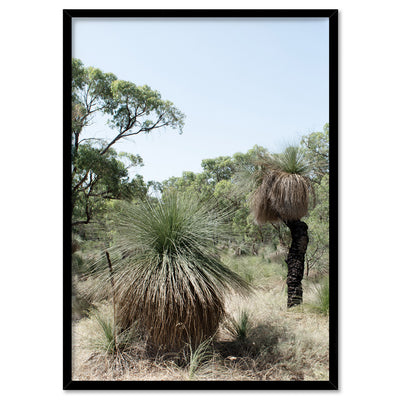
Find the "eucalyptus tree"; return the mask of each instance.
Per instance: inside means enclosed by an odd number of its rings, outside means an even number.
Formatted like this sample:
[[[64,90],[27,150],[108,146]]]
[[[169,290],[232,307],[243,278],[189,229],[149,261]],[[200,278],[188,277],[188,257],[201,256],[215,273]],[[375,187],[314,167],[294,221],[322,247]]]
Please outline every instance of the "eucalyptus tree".
[[[290,146],[283,153],[275,155],[265,154],[259,162],[262,169],[260,184],[254,193],[252,198],[251,207],[256,221],[260,224],[264,224],[268,222],[277,222],[281,221],[287,225],[290,230],[292,241],[286,261],[288,268],[287,282],[288,290],[287,306],[291,307],[302,303],[303,294],[302,283],[304,272],[304,263],[308,242],[308,225],[300,219],[306,215],[309,207],[310,194],[312,190],[311,182],[307,175],[311,168],[306,161],[303,153],[298,147]]]
[[[145,134],[163,128],[177,129],[181,134],[184,123],[184,114],[169,101],[162,99],[160,93],[146,85],[140,86],[128,81],[120,80],[113,73],[105,73],[97,68],[84,66],[80,60],[72,59],[72,82],[71,86],[72,114],[71,160],[72,164],[72,196],[73,224],[86,224],[90,222],[96,210],[96,206],[102,199],[107,198],[119,199],[141,184],[140,175],[129,182],[128,171],[129,166],[141,166],[143,161],[138,155],[118,154],[113,147],[118,142],[136,135]],[[108,118],[107,124],[111,129],[111,137],[97,138],[88,138],[85,134],[85,128],[96,121],[95,117],[102,115]],[[146,190],[146,185],[142,185],[141,191]],[[80,213],[75,209],[79,207]]]
[[[303,136],[300,145],[308,162],[310,162],[311,167],[310,176],[313,182],[320,183],[323,176],[329,173],[329,125],[328,123],[324,125],[322,132],[312,132],[311,134]]]

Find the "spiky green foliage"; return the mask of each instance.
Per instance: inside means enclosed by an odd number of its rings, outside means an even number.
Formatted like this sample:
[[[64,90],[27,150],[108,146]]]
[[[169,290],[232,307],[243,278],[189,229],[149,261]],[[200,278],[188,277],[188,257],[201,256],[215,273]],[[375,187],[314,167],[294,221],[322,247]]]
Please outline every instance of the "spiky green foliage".
[[[212,351],[210,347],[213,338],[208,338],[199,344],[194,351],[192,346],[189,346],[190,352],[190,357],[188,367],[188,374],[189,380],[195,379],[196,372],[211,359],[213,355]]]
[[[224,314],[224,299],[226,292],[234,290],[245,295],[250,289],[249,284],[222,263],[216,253],[213,245],[218,235],[224,216],[211,208],[210,204],[200,203],[194,198],[172,193],[155,202],[143,201],[135,204],[129,203],[122,204],[114,218],[114,226],[117,233],[114,246],[108,250],[111,255],[117,313],[117,324],[123,328],[128,328],[137,320],[148,334],[151,343],[173,349],[181,348],[186,342],[195,346],[215,333]],[[109,285],[109,276],[106,270],[101,274],[103,285]]]
[[[240,341],[245,340],[248,336],[251,328],[250,315],[247,310],[241,310],[237,318],[231,317],[228,322],[227,329],[232,336],[236,339]]]
[[[107,353],[113,353],[116,349],[116,339],[114,333],[114,328],[112,320],[104,318],[99,314],[93,311],[92,316],[96,321],[98,325],[99,329],[99,334],[97,338],[93,343],[94,348]]]
[[[272,169],[292,174],[303,176],[307,175],[310,171],[310,166],[306,159],[305,154],[298,146],[288,146],[282,153],[271,156],[269,165]]]
[[[102,353],[115,353],[117,350],[122,351],[131,345],[138,338],[137,325],[135,324],[122,332],[118,332],[119,330],[114,328],[114,322],[112,317],[108,315],[102,315],[96,309],[89,314],[89,317],[95,321],[98,329],[96,337],[92,338],[92,345],[93,349]]]
[[[309,196],[312,191],[310,181],[307,176],[309,170],[309,166],[305,160],[304,155],[298,147],[289,146],[283,153],[276,155],[266,155],[258,161],[266,171],[261,184],[255,191],[252,197],[251,206],[254,217],[259,224],[270,222],[299,220],[307,214],[309,205]]]

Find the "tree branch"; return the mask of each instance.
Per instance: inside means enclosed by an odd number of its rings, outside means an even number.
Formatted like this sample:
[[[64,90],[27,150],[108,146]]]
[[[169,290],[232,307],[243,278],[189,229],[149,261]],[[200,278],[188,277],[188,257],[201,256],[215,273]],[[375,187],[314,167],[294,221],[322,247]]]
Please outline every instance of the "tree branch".
[[[75,192],[84,182],[87,178],[89,174],[90,170],[88,170],[84,176],[78,183],[78,184],[73,187],[72,192]]]

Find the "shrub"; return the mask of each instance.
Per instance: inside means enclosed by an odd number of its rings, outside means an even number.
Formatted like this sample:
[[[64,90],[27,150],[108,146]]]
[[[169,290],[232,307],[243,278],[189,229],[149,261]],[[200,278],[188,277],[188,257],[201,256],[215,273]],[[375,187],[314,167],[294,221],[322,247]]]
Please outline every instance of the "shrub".
[[[171,193],[156,202],[123,203],[113,217],[116,234],[114,246],[108,249],[113,266],[113,277],[117,310],[117,324],[123,329],[129,328],[136,320],[146,330],[150,343],[170,349],[182,348],[186,342],[196,346],[215,333],[225,313],[224,302],[225,294],[233,290],[246,295],[250,290],[249,284],[223,264],[217,255],[214,243],[224,219],[224,215],[208,204],[200,203],[196,199]],[[98,268],[104,286],[109,285],[110,276],[105,266]]]
[[[230,334],[236,339],[240,341],[244,341],[248,336],[251,328],[251,324],[249,318],[250,316],[248,310],[241,310],[237,318],[232,317],[228,320],[227,329]]]

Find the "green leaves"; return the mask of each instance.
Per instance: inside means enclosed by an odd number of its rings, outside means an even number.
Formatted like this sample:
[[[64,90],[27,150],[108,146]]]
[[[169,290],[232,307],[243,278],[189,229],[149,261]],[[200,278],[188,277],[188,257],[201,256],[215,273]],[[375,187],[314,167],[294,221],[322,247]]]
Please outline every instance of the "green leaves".
[[[111,85],[111,89],[113,101],[112,106],[108,111],[112,116],[110,122],[110,126],[119,130],[125,136],[127,136],[141,132],[147,132],[165,126],[169,126],[173,128],[178,128],[181,134],[185,115],[174,106],[172,102],[162,100],[160,93],[152,89],[148,86],[137,86],[130,82],[119,80],[114,80]],[[150,117],[152,118],[143,119],[143,117]]]
[[[132,167],[143,166],[144,166],[143,160],[141,156],[137,154],[137,155],[125,152],[119,152],[118,155],[119,157],[126,158],[131,163],[127,166],[126,167],[127,169]]]
[[[117,154],[115,150],[111,149],[102,155],[101,150],[93,146],[90,142],[85,144],[81,144],[73,155],[72,193],[73,215],[74,223],[88,223],[92,221],[94,216],[100,217],[102,211],[105,211],[105,199],[129,199],[133,197],[144,198],[146,195],[149,187],[139,174],[129,181],[128,168],[144,165],[141,156],[124,152]],[[126,165],[121,159],[130,162]]]
[[[113,73],[104,73],[100,69],[92,67],[85,67],[79,59],[72,59],[72,87],[73,121],[73,133],[76,137],[75,146],[79,143],[78,138],[82,130],[90,121],[94,113],[101,112],[109,116],[109,125],[118,131],[118,135],[105,146],[103,150],[107,151],[114,143],[122,138],[143,132],[147,133],[155,129],[168,126],[182,133],[185,116],[180,110],[175,107],[171,101],[161,99],[161,94],[146,85],[138,86],[131,82],[117,79]]]
[[[221,210],[229,209],[231,212],[229,218],[229,227],[231,240],[247,241],[263,239],[263,235],[269,228],[255,226],[251,220],[247,197],[254,190],[256,182],[253,181],[254,173],[259,167],[254,163],[259,154],[265,154],[267,150],[259,146],[255,146],[246,153],[237,153],[232,156],[223,156],[212,159],[206,159],[202,161],[203,172],[199,173],[188,172],[183,172],[182,177],[173,177],[163,182],[163,193],[167,193],[174,190],[187,195],[194,196],[204,201],[208,201],[212,198],[217,208]]]
[[[228,331],[235,339],[243,342],[248,338],[252,325],[250,321],[250,314],[246,309],[242,309],[236,318],[232,317],[228,320],[228,323],[226,327]]]
[[[319,273],[326,273],[329,267],[329,174],[325,174],[319,183],[314,183],[314,186],[316,198],[316,206],[310,211],[309,215],[305,220],[309,227],[309,240],[308,251],[306,255],[306,274],[311,270],[315,270]]]
[[[202,161],[201,165],[206,173],[207,173],[212,180],[214,184],[219,182],[222,180],[230,180],[234,172],[234,164],[232,159],[228,156],[222,156],[214,159],[206,159]]]
[[[128,169],[132,167],[143,166],[143,159],[138,155],[123,153],[118,156],[130,163],[126,166],[118,157],[113,148],[114,144],[122,139],[141,133],[149,133],[157,128],[168,127],[179,130],[182,134],[185,115],[175,107],[171,101],[161,99],[161,94],[146,85],[138,86],[131,82],[120,80],[112,73],[105,73],[97,68],[84,66],[80,60],[73,58],[72,63],[72,181],[72,194],[73,224],[89,223],[97,212],[104,208],[104,199],[128,198],[136,195],[141,198],[146,195],[150,184],[146,184],[141,176],[137,175],[132,181],[128,182]],[[101,139],[96,142],[81,138],[85,128],[92,122],[97,112],[107,115],[110,127],[116,131],[115,136],[111,139]]]
[[[311,167],[305,156],[304,151],[300,147],[294,146],[288,146],[282,153],[273,155],[268,157],[264,162],[267,168],[278,171],[303,176],[307,176],[310,171]]]
[[[72,97],[73,119],[73,133],[80,134],[81,130],[88,124],[93,113],[100,111],[105,112],[110,109],[112,97],[111,86],[112,82],[116,79],[116,75],[109,73],[104,73],[99,69],[91,67],[85,68],[82,62],[77,59],[72,59]]]
[[[301,141],[301,146],[304,152],[306,159],[310,163],[311,167],[311,177],[314,181],[319,182],[322,176],[329,173],[329,124],[325,124],[322,132],[314,132],[309,135],[303,137]]]
[[[116,151],[111,151],[104,155],[102,155],[98,149],[94,148],[90,145],[81,145],[79,148],[75,158],[75,165],[77,169],[81,171],[80,175],[85,174],[89,171],[93,175],[93,179],[102,180],[102,183],[108,186],[108,189],[112,191],[117,186],[121,179],[127,177],[128,173],[123,163],[117,159]]]

